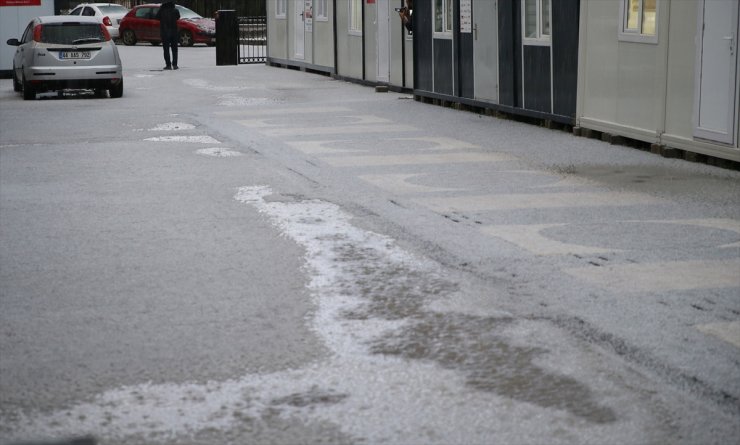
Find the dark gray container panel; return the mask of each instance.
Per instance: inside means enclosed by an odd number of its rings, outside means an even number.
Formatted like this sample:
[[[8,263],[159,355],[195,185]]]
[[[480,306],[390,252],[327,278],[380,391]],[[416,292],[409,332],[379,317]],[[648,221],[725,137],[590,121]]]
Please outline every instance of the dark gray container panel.
[[[580,0],[558,0],[552,2],[552,23],[553,33],[552,37],[553,77],[553,114],[574,117],[576,113],[579,27]]]
[[[550,46],[524,46],[523,53],[523,81],[524,107],[525,109],[549,113],[551,109],[550,55]]]

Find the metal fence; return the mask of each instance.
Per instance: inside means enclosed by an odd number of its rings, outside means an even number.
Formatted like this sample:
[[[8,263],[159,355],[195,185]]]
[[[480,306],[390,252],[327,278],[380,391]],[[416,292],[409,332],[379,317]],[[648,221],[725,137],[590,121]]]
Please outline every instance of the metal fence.
[[[238,60],[240,64],[262,63],[266,62],[267,50],[267,37],[266,16],[257,16],[255,17],[238,17],[239,29],[239,58]]]

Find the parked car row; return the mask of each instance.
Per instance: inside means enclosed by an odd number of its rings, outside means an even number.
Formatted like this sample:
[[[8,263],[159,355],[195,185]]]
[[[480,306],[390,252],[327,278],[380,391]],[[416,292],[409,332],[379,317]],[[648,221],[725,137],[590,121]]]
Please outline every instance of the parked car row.
[[[125,45],[134,45],[138,42],[148,42],[154,45],[160,44],[159,21],[155,18],[161,4],[144,4],[136,6],[130,10],[121,5],[112,3],[82,3],[70,11],[69,15],[97,17],[107,28],[112,39],[121,39]],[[196,43],[206,44],[210,46],[215,45],[215,21],[209,18],[205,18],[191,10],[180,5],[176,5],[180,15],[178,23],[179,42],[180,46],[192,46]]]
[[[106,3],[87,3],[76,6],[68,15],[36,17],[28,24],[20,38],[12,38],[7,41],[8,45],[17,47],[13,60],[12,74],[14,91],[22,93],[24,99],[29,100],[35,99],[37,93],[70,89],[91,89],[99,96],[107,95],[116,98],[123,96],[123,80],[121,59],[113,39],[121,37],[125,45],[133,45],[140,41],[145,41],[155,45],[160,44],[159,21],[155,18],[161,4],[139,5],[130,10],[118,4]],[[180,15],[178,28],[181,46],[192,46],[195,42],[215,46],[215,20],[204,18],[187,8],[177,5]]]
[[[160,4],[143,4],[135,7],[122,19],[119,28],[121,39],[125,45],[133,45],[140,41],[146,41],[156,45],[161,43],[159,28],[159,22],[156,17]],[[202,43],[210,46],[215,45],[215,20],[208,18],[204,18],[193,11],[180,5],[175,5],[181,15],[178,24],[179,42],[180,46],[191,46],[196,43]]]
[[[77,16],[90,16],[99,18],[106,27],[111,37],[114,39],[119,39],[119,25],[124,16],[129,12],[129,9],[121,5],[113,3],[83,3],[71,10],[68,15]]]

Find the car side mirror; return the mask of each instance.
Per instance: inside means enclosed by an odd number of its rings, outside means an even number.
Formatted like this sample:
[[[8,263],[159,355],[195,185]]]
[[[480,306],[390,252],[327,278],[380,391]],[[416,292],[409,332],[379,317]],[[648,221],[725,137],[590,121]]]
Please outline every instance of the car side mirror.
[[[19,46],[20,44],[19,40],[16,38],[10,38],[12,39],[8,39],[6,43],[11,46]]]

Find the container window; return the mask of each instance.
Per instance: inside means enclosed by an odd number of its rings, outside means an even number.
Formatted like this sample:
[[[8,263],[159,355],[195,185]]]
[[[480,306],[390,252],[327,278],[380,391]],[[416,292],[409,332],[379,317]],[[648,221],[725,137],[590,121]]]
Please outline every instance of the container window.
[[[524,43],[531,45],[548,45],[550,40],[551,30],[551,0],[522,0],[522,26]]]
[[[620,7],[620,15],[621,25],[619,31],[619,40],[648,43],[657,43],[657,32],[658,4],[657,0],[622,0]]]
[[[349,0],[349,33],[355,35],[361,35],[363,30],[362,21],[362,14],[363,0]]]
[[[451,38],[453,29],[453,0],[435,0],[433,12],[434,16],[434,31],[435,37]]]

